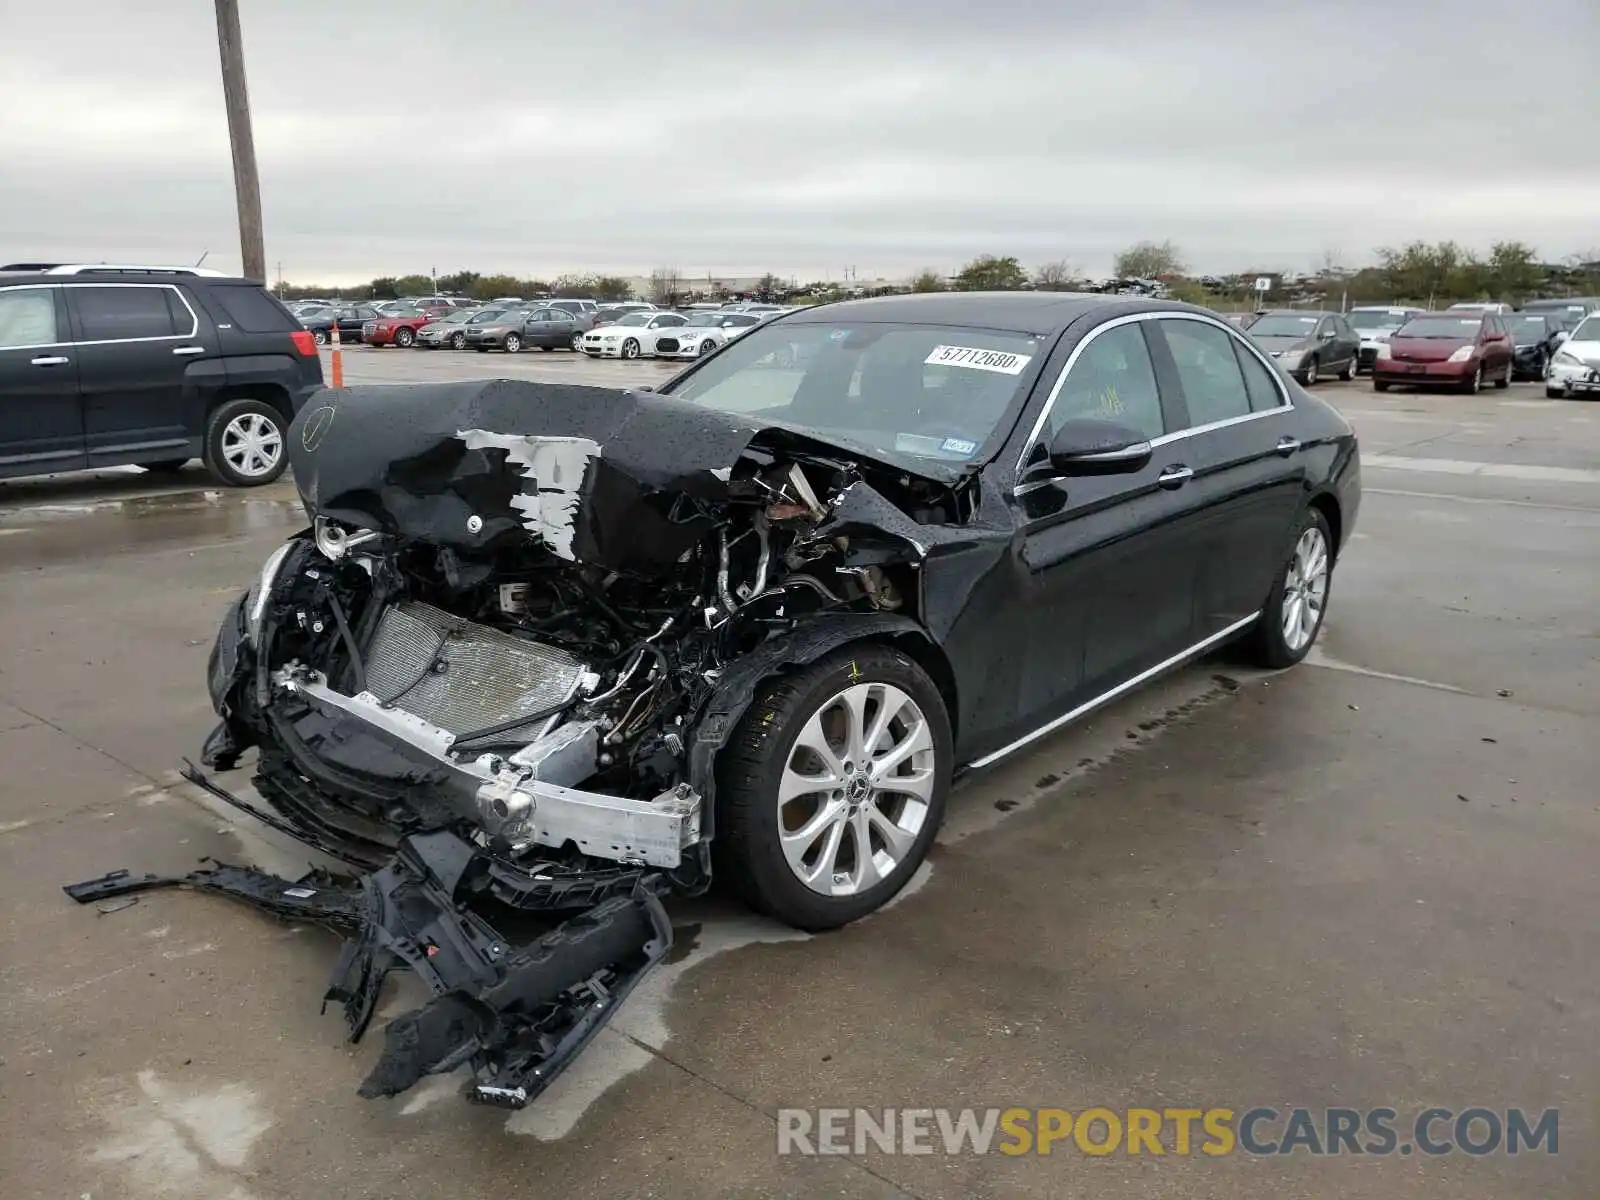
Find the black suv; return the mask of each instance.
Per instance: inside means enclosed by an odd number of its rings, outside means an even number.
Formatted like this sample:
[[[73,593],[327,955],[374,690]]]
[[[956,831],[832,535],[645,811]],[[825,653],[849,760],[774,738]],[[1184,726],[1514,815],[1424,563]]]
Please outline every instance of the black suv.
[[[289,422],[324,382],[314,337],[259,283],[197,268],[86,266],[28,263],[0,267],[0,478],[132,464],[155,470],[173,470],[199,456],[214,475],[231,486],[256,486],[276,480],[286,467],[285,440]]]

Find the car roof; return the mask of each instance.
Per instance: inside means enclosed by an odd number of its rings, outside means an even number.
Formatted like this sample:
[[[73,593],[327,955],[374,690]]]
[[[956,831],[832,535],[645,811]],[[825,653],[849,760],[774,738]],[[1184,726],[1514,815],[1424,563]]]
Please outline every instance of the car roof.
[[[0,284],[13,285],[24,283],[80,283],[131,282],[242,285],[264,287],[261,281],[226,275],[216,271],[179,268],[99,266],[77,267],[50,267],[46,264],[11,264],[0,267]]]
[[[787,320],[803,323],[851,320],[873,322],[961,326],[998,329],[1033,334],[1056,334],[1083,316],[1100,311],[1109,315],[1145,311],[1195,312],[1216,318],[1217,314],[1190,305],[1157,301],[1144,297],[1125,297],[1088,293],[1048,292],[962,292],[909,294],[858,299],[813,306],[785,316]]]
[[[1320,318],[1326,316],[1339,316],[1339,313],[1328,310],[1294,309],[1275,309],[1256,314],[1262,317],[1271,316],[1283,316]]]

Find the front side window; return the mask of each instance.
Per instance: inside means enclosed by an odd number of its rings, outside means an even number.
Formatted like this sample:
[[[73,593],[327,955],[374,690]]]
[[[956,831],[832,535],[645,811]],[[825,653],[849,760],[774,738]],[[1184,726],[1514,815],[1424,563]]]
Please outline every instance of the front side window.
[[[1113,422],[1138,431],[1153,439],[1166,432],[1153,367],[1141,323],[1131,323],[1108,329],[1088,342],[1069,370],[1051,411],[1047,433],[1053,436],[1066,421],[1088,419]]]
[[[170,337],[189,334],[193,322],[170,289],[164,287],[126,286],[86,286],[68,290],[82,329],[81,338],[85,341],[102,341]]]
[[[0,349],[53,345],[62,339],[58,337],[54,288],[28,288],[22,289],[0,290]]]
[[[1007,433],[1022,399],[1023,376],[1044,347],[1044,338],[1029,334],[988,329],[882,322],[785,321],[753,328],[669,390],[677,398],[727,412],[747,414],[918,469],[919,459],[961,464],[985,457]]]
[[[1198,321],[1184,320],[1165,320],[1157,323],[1165,335],[1187,403],[1190,425],[1196,427],[1247,415],[1252,406],[1238,359],[1234,352],[1232,338],[1223,330]]]

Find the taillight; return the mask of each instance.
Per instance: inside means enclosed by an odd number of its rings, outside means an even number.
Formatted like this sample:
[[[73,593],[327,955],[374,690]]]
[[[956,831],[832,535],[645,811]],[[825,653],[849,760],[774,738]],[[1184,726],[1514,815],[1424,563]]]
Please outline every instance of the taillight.
[[[317,347],[315,341],[314,334],[308,330],[291,331],[291,338],[298,353],[306,357],[315,357],[317,353]]]

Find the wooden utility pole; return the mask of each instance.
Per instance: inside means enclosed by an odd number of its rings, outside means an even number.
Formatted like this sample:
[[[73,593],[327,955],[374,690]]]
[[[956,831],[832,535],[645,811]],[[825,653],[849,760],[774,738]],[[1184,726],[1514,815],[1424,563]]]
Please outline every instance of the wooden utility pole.
[[[266,266],[259,183],[247,89],[237,0],[215,0],[223,88],[230,135],[244,276],[253,280],[266,281]]]

